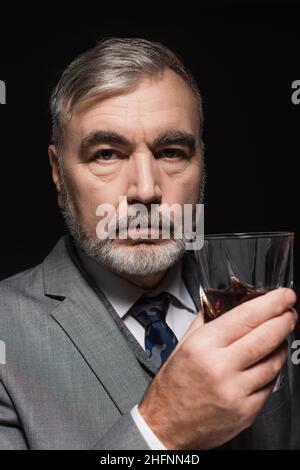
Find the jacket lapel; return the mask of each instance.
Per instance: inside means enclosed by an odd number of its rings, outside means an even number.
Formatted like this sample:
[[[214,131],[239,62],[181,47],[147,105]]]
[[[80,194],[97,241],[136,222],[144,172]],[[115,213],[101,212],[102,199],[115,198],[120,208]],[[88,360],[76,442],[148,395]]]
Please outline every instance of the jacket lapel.
[[[98,285],[94,283],[90,276],[86,272],[83,267],[78,258],[71,238],[67,236],[66,241],[66,247],[71,258],[76,266],[93,290],[98,296],[106,310],[114,321],[116,326],[117,326],[124,337],[125,337],[130,348],[136,357],[148,374],[152,377],[157,373],[157,369],[154,365],[149,359],[144,349],[140,345],[136,339],[127,327],[124,322],[120,317],[104,293]]]
[[[100,299],[74,264],[67,253],[66,246],[66,238],[61,238],[55,247],[43,263],[45,295],[56,299],[58,304],[51,314],[54,319],[66,333],[82,355],[88,365],[93,371],[122,414],[125,413],[136,403],[140,401],[151,378],[144,372],[124,337]]]

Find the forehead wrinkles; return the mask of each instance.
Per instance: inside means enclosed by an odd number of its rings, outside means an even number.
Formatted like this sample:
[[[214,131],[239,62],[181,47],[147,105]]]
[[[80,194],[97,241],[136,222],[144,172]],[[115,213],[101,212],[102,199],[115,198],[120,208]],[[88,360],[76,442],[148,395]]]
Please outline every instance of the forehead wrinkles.
[[[157,98],[149,98],[147,99],[128,99],[121,102],[101,103],[97,106],[91,109],[86,111],[86,113],[78,113],[77,115],[78,119],[95,119],[99,116],[131,117],[147,117],[147,115],[151,115],[158,112],[161,113],[170,111],[174,112],[174,110],[179,108],[183,111],[184,106],[178,102],[167,102],[163,99]]]
[[[146,113],[137,111],[129,112],[127,107],[113,107],[113,110],[109,107],[105,107],[91,110],[91,113],[82,119],[74,119],[71,128],[71,134],[75,137],[82,138],[93,130],[102,129],[113,130],[134,140],[141,138],[150,133],[153,139],[157,133],[161,133],[165,130],[183,128],[191,132],[194,128],[194,123],[190,121],[188,113],[184,112],[180,107],[173,108],[171,114],[168,109],[159,109],[155,110],[151,113]],[[153,116],[156,111],[157,115]]]
[[[73,135],[82,138],[93,130],[104,128],[110,128],[124,135],[127,135],[129,139],[138,134],[141,138],[146,131],[151,134],[164,131],[164,129],[185,127],[187,131],[197,131],[196,127],[198,119],[195,120],[195,107],[189,96],[185,100],[181,93],[177,94],[164,89],[164,93],[148,92],[144,89],[138,93],[123,95],[107,98],[96,98],[88,103],[84,103],[76,109],[70,123]]]

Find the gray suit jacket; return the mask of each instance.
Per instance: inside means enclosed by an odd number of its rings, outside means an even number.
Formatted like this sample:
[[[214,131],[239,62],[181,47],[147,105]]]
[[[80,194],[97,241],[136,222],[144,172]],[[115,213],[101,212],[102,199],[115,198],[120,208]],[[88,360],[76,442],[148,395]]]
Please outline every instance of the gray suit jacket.
[[[131,408],[140,401],[146,389],[156,372],[149,362],[145,353],[114,310],[104,295],[87,277],[81,267],[72,248],[72,241],[68,236],[64,236],[40,265],[8,278],[0,283],[0,339],[6,344],[6,364],[0,365],[0,449],[149,449],[132,419],[130,413]],[[285,371],[285,382],[279,390],[274,392],[253,425],[226,445],[230,448],[300,448],[299,427],[299,379],[290,361]],[[193,256],[187,251],[183,264],[183,277],[195,303],[199,308],[199,298]]]

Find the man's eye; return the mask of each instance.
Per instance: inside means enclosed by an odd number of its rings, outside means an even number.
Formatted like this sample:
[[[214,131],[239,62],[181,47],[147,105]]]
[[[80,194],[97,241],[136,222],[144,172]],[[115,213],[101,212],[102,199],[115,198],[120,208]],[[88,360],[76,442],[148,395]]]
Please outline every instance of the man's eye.
[[[122,158],[122,155],[114,150],[112,149],[103,149],[99,150],[93,155],[92,160],[96,160],[97,159],[102,160],[106,160],[106,161],[110,160],[114,160],[120,158]]]
[[[185,152],[183,150],[175,148],[168,148],[161,150],[158,155],[159,157],[160,158],[168,158],[170,159],[178,157],[183,158],[187,157],[186,156]]]

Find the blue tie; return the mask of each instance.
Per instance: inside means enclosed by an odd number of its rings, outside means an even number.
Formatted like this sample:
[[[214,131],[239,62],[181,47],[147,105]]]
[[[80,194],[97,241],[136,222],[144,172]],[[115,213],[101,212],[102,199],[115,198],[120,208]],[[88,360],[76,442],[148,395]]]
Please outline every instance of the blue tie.
[[[170,294],[163,292],[157,296],[151,297],[141,296],[129,311],[129,312],[145,329],[145,349],[149,358],[155,366],[159,369],[175,347],[178,341],[172,330],[170,329],[165,320],[166,315],[170,302]]]

